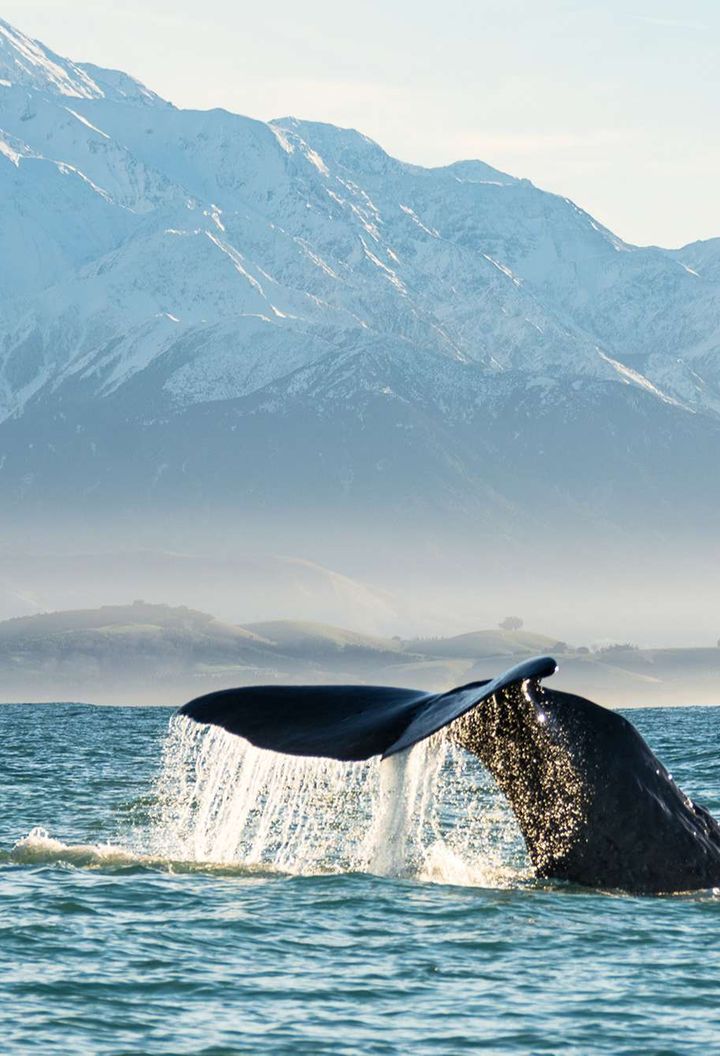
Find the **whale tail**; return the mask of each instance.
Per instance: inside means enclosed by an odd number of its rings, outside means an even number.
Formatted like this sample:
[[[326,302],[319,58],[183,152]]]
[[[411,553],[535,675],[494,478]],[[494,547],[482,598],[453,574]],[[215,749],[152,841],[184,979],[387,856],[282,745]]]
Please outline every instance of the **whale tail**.
[[[258,747],[289,754],[327,757],[348,761],[365,760],[375,755],[390,756],[430,736],[495,694],[527,681],[535,682],[554,673],[558,665],[551,657],[539,657],[519,664],[495,679],[471,683],[442,694],[433,694],[411,689],[370,686],[259,686],[219,691],[193,700],[180,709],[180,713],[200,723],[215,725],[246,739]]]
[[[517,665],[495,679],[471,683],[440,695],[390,687],[356,686],[265,686],[219,691],[186,703],[179,713],[197,722],[219,726],[261,748],[289,754],[326,757],[350,761],[396,754],[448,726],[450,737],[481,760],[507,798],[519,824],[537,875],[567,880],[580,884],[645,893],[695,890],[720,885],[720,827],[710,814],[684,795],[634,727],[624,717],[583,698],[545,688],[540,681],[556,671],[555,660],[543,656]]]

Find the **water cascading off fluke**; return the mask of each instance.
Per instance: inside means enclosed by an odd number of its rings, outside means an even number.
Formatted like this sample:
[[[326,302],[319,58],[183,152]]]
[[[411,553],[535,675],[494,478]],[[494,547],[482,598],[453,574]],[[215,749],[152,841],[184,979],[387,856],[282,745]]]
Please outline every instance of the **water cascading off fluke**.
[[[436,736],[382,762],[378,756],[362,762],[285,755],[257,748],[217,727],[202,727],[179,715],[172,720],[154,793],[156,803],[146,841],[149,853],[173,860],[269,868],[292,874],[359,872],[430,879],[444,882],[502,884],[526,874],[527,864],[515,819],[482,767],[444,735]]]

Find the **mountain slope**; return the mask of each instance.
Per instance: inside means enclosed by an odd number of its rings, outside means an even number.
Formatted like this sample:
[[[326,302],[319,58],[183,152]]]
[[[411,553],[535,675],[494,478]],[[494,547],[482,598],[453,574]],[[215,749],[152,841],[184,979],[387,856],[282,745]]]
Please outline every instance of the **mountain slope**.
[[[91,64],[75,63],[54,53],[40,42],[30,38],[0,17],[0,80],[6,86],[13,85],[70,99],[116,99],[138,103],[162,103],[161,98],[131,77],[120,71],[102,69]]]
[[[359,132],[288,118],[266,123],[221,111],[179,111],[122,73],[68,61],[0,21],[0,484],[5,515],[20,524],[39,515],[117,516],[124,508],[175,525],[187,508],[276,523],[302,514],[322,522],[385,518],[409,531],[485,532],[503,538],[582,534],[598,541],[633,531],[659,538],[713,537],[720,511],[711,481],[720,455],[720,259],[712,242],[674,252],[628,245],[571,202],[474,160],[431,170],[400,162]]]

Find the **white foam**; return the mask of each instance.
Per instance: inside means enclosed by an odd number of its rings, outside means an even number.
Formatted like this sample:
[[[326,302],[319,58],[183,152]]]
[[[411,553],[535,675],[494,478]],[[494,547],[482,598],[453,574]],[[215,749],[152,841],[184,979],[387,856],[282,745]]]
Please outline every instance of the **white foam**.
[[[7,860],[19,865],[69,866],[80,869],[108,871],[121,870],[150,870],[171,873],[210,873],[215,875],[246,876],[260,877],[274,871],[270,867],[256,868],[242,864],[237,865],[197,861],[174,860],[137,851],[128,846],[108,843],[96,844],[70,844],[53,837],[42,827],[35,827],[24,837],[18,841],[7,855],[0,854],[0,860]]]
[[[41,827],[35,827],[29,833],[15,844],[10,854],[11,860],[19,864],[45,864],[59,862],[66,862],[77,867],[87,867],[109,865],[121,865],[137,862],[140,856],[124,848],[108,844],[84,844],[72,845],[51,837],[47,830]]]

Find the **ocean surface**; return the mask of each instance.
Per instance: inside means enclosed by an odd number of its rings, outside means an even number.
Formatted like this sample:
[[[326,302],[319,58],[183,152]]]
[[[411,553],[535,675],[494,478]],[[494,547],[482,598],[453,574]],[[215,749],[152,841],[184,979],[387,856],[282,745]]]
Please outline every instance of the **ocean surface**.
[[[0,1053],[211,1054],[446,1056],[462,1053],[703,1056],[720,1052],[720,896],[631,897],[533,881],[514,819],[479,767],[443,742],[426,743],[396,762],[351,764],[296,760],[257,751],[217,730],[206,731],[157,708],[97,708],[75,705],[2,705],[0,717]],[[628,713],[683,789],[720,815],[720,708],[673,708]]]

